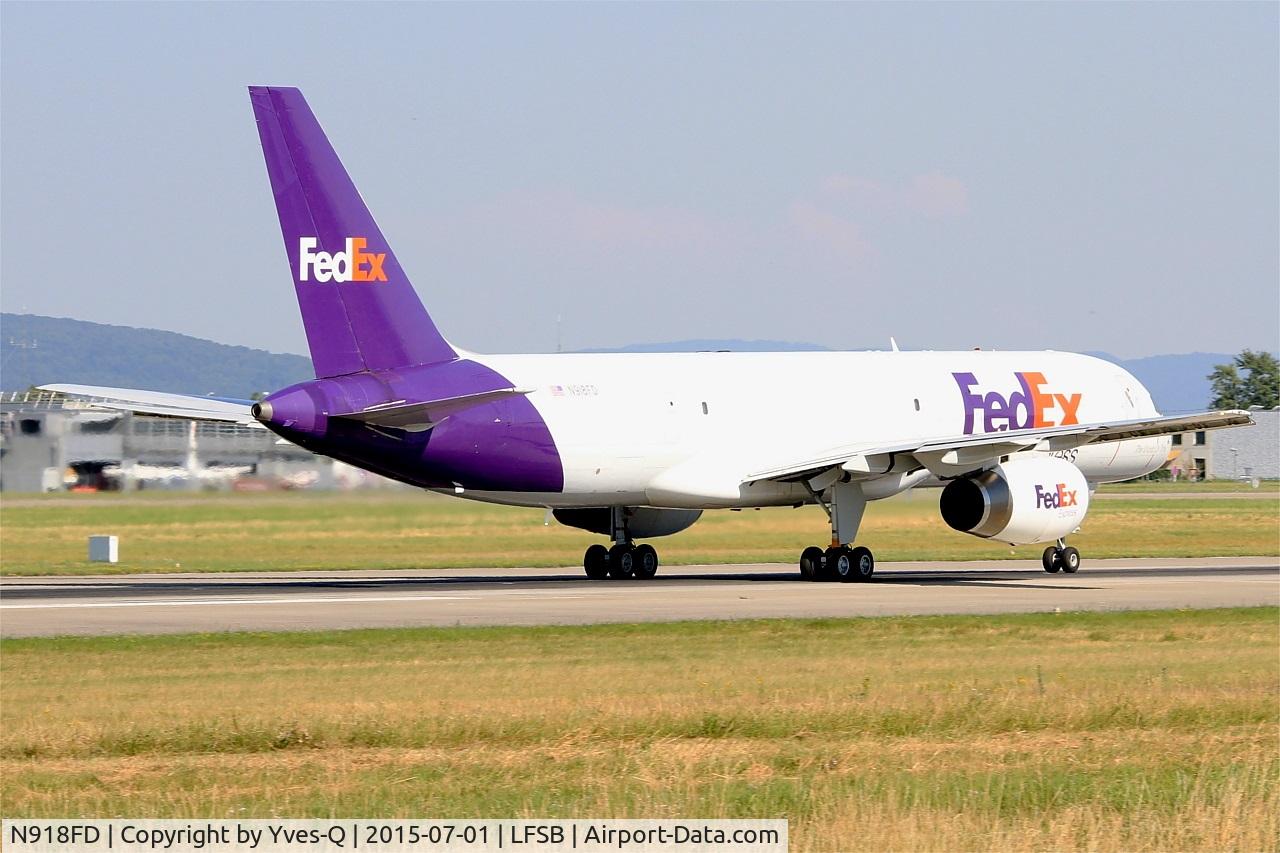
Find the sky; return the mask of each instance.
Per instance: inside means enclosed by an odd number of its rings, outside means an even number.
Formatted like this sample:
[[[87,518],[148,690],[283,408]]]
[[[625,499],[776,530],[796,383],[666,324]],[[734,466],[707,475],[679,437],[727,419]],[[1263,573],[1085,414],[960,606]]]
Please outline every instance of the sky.
[[[168,330],[277,352],[307,352],[247,93],[248,84],[300,86],[437,324],[451,341],[477,352],[546,352],[698,338],[775,339],[851,349],[886,348],[891,334],[904,349],[996,348],[1106,351],[1124,358],[1170,352],[1280,349],[1280,3],[1076,4],[379,4],[0,3],[0,308]]]

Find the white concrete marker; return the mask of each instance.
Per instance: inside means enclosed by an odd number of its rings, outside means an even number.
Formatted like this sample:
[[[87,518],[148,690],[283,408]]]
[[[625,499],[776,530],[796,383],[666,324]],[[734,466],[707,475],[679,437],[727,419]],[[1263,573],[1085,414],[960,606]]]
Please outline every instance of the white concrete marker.
[[[105,562],[114,564],[118,562],[118,537],[106,535],[91,535],[88,540],[88,560],[94,562]]]

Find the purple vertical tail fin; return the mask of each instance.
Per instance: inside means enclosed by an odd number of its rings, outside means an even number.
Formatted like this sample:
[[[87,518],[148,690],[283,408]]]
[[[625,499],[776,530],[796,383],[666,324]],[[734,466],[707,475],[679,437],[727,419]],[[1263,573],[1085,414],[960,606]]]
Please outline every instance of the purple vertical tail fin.
[[[316,375],[322,378],[358,372],[445,361],[455,358],[457,353],[439,333],[300,91],[296,88],[250,87],[249,91]]]

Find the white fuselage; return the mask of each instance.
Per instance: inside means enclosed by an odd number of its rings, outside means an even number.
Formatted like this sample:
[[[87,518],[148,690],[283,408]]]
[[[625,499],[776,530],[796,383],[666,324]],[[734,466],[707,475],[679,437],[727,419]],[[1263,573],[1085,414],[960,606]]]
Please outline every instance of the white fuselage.
[[[800,483],[749,482],[752,474],[840,449],[873,448],[921,438],[936,439],[1008,429],[1017,419],[1038,408],[1040,427],[1075,422],[1086,424],[1158,415],[1147,390],[1124,369],[1093,357],[1048,351],[1022,352],[962,351],[958,352],[864,352],[470,355],[524,389],[549,428],[564,466],[564,489],[559,493],[464,492],[463,497],[505,503],[557,507],[618,505],[701,508],[785,505],[811,498]],[[1128,479],[1158,468],[1166,459],[1171,440],[1166,436],[1104,443],[1056,453],[1074,463],[1091,483]],[[868,498],[882,498],[927,481],[927,471],[890,475],[865,485]],[[1037,400],[1013,411],[1008,405],[1023,388],[1017,374],[1034,377]],[[991,396],[966,418],[965,396]],[[975,383],[965,388],[954,374],[972,374]]]

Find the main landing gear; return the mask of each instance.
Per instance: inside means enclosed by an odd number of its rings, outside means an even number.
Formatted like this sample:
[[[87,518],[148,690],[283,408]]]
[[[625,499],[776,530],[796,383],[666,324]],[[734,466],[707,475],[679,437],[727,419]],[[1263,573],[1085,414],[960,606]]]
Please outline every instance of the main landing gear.
[[[657,552],[653,547],[647,544],[636,545],[631,541],[623,508],[617,507],[612,509],[613,546],[608,548],[600,544],[592,544],[584,554],[584,569],[587,577],[594,580],[612,579],[650,579],[656,575],[659,564]]]
[[[866,546],[851,547],[849,543],[855,538],[866,504],[866,499],[859,484],[838,482],[832,485],[830,502],[824,501],[820,492],[810,487],[811,494],[828,515],[831,523],[831,545],[825,549],[814,546],[804,549],[800,559],[800,574],[806,581],[822,581],[861,582],[870,580],[874,572],[875,561],[872,553]]]
[[[1045,571],[1049,573],[1056,573],[1060,571],[1071,575],[1079,571],[1081,560],[1078,550],[1073,547],[1065,546],[1064,540],[1059,539],[1056,544],[1045,549],[1042,556],[1042,564]]]

